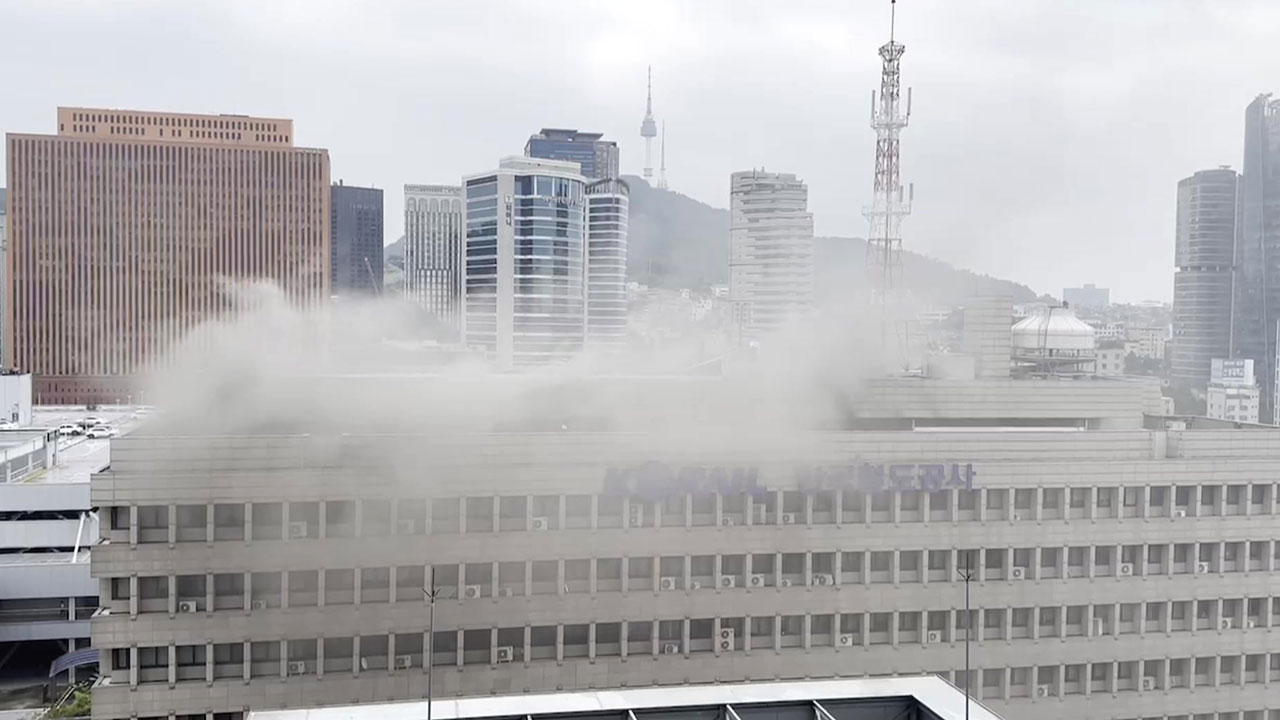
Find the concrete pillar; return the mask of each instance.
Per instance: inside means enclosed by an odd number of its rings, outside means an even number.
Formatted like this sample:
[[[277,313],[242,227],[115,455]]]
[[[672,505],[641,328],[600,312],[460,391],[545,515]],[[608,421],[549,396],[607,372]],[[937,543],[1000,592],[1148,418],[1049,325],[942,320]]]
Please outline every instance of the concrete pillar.
[[[588,657],[590,661],[594,662],[597,650],[596,646],[597,642],[597,626],[595,622],[588,623]],[[493,629],[493,644],[496,645],[497,637],[497,628]]]
[[[624,661],[628,656],[629,634],[629,622],[625,620],[620,621],[620,656]]]
[[[803,617],[803,626],[802,630],[803,634],[802,644],[805,651],[808,652],[812,645],[812,619],[810,614],[806,613]]]
[[[566,496],[562,494],[556,496],[558,506],[557,510],[558,520],[557,528],[561,530],[566,529],[567,511],[567,507]],[[497,499],[495,496],[495,517],[497,514]],[[497,527],[495,523],[495,528]]]
[[[253,541],[253,503],[247,501],[244,505],[244,524],[243,535],[245,544],[248,545]]]
[[[214,682],[214,643],[208,640],[205,645],[205,679],[207,684],[210,685]]]
[[[524,663],[527,667],[531,661],[531,651],[532,647],[531,636],[531,626],[526,625],[524,628],[523,637],[523,641],[524,649],[523,653]]]
[[[599,496],[596,494],[590,494],[590,527],[593,531],[599,529]]]
[[[775,654],[780,653],[782,648],[781,643],[781,621],[782,617],[779,613],[774,615],[773,632],[773,647]]]
[[[168,544],[171,548],[175,546],[177,538],[177,504],[171,504],[167,506],[167,534]]]
[[[621,593],[626,594],[629,589],[629,558],[625,556],[621,558],[621,585],[620,589]],[[528,586],[528,575],[531,571],[531,567],[526,565],[527,570],[526,587]]]
[[[215,574],[209,571],[206,575],[205,602],[205,609],[206,613],[213,613],[215,609]]]
[[[464,630],[460,629],[455,631],[456,635],[456,649],[455,653],[456,665],[459,668],[463,667],[464,663],[464,654],[465,650],[464,643]]]
[[[353,677],[358,677],[361,668],[360,667],[361,654],[360,645],[361,637],[357,635],[353,637],[352,646],[352,673]]]
[[[209,547],[213,544],[215,528],[214,517],[214,506],[211,504],[205,504],[206,528],[206,543]]]

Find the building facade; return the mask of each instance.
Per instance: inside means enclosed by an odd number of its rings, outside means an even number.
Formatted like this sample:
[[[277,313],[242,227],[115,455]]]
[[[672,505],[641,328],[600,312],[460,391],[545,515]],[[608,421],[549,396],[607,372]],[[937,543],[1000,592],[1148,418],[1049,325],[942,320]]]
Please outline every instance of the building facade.
[[[1078,310],[1089,309],[1098,309],[1107,307],[1110,303],[1109,298],[1109,288],[1097,288],[1094,284],[1086,283],[1083,287],[1063,288],[1063,302]]]
[[[1211,418],[1238,422],[1257,423],[1259,419],[1260,393],[1258,388],[1254,371],[1254,362],[1250,359],[1222,359],[1214,358],[1211,363],[1211,372],[1207,390],[1207,408],[1206,415]]]
[[[497,170],[464,179],[466,207],[465,336],[467,345],[479,349],[503,369],[569,360],[582,351],[585,328],[585,271],[587,235],[586,182],[575,162],[513,157],[502,160]]]
[[[630,188],[624,180],[606,178],[586,185],[587,204],[586,317],[586,344],[594,348],[618,348],[625,344],[627,333],[628,308],[627,295],[627,272]]]
[[[236,281],[276,283],[290,300],[301,305],[321,304],[329,295],[329,162],[327,151],[294,147],[292,121],[227,115],[198,115],[82,108],[59,108],[57,135],[7,134],[9,285],[6,291],[5,365],[34,373],[39,403],[125,402],[140,375],[164,366],[166,355],[195,325],[237,310]]]
[[[1225,168],[1201,171],[1179,182],[1177,192],[1177,208],[1172,342],[1170,364],[1171,377],[1196,385],[1208,381],[1211,359],[1229,356],[1231,347],[1232,305],[1238,175],[1233,169]]]
[[[5,346],[8,336],[7,328],[8,318],[7,306],[9,301],[6,287],[9,281],[8,264],[8,248],[6,230],[7,223],[6,194],[6,189],[0,186],[0,269],[4,269],[0,273],[0,364],[6,363]]]
[[[574,129],[545,128],[530,137],[525,146],[525,155],[529,157],[574,162],[579,164],[582,175],[589,180],[615,179],[619,177],[619,150],[616,142],[602,140],[603,133],[582,132]]]
[[[730,299],[740,310],[743,338],[756,340],[784,326],[788,321],[812,311],[814,297],[814,251],[812,214],[807,211],[807,186],[793,174],[753,170],[733,173],[731,177],[730,276]]]
[[[1274,415],[1272,401],[1275,391],[1276,324],[1280,317],[1280,268],[1272,259],[1280,256],[1280,212],[1275,211],[1280,202],[1280,184],[1273,180],[1280,175],[1280,103],[1268,94],[1259,96],[1246,108],[1244,155],[1238,190],[1239,214],[1235,259],[1234,306],[1232,316],[1232,344],[1230,357],[1254,359],[1262,387],[1261,420],[1273,423]]]
[[[985,706],[1010,717],[1062,718],[1237,717],[1272,708],[1280,671],[1279,541],[1270,530],[1280,513],[1274,466],[1280,459],[1280,436],[1270,429],[1148,429],[1161,404],[1157,383],[1081,379],[955,381],[908,378],[870,382],[853,413],[867,429],[757,435],[689,429],[755,407],[754,388],[717,379],[575,386],[539,385],[521,396],[549,415],[587,398],[607,397],[618,413],[615,432],[469,432],[423,416],[420,436],[127,436],[113,441],[111,468],[94,477],[91,500],[102,508],[102,541],[92,552],[105,608],[92,620],[93,643],[108,659],[93,697],[94,718],[200,717],[274,708],[422,698],[429,664],[435,698],[719,682],[935,673],[963,685],[967,635],[971,640],[971,688]],[[425,395],[442,404],[483,397],[495,379],[445,379]],[[433,627],[423,587],[437,589]],[[964,572],[975,611],[966,616]]]
[[[330,263],[331,273],[330,292],[338,297],[357,296],[381,296],[383,283],[383,250],[384,244],[383,193],[381,189],[347,186],[340,180],[330,187]]]
[[[434,316],[443,331],[456,336],[462,331],[464,257],[462,188],[458,186],[407,184],[405,188],[405,238],[404,265],[406,294]]]

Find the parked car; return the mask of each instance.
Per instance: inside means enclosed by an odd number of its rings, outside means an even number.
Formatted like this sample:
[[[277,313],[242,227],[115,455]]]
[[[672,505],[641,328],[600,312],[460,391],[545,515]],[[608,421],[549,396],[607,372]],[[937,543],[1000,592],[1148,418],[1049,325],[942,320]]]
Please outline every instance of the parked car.
[[[0,420],[0,430],[11,430],[18,429],[19,427],[18,423],[10,420]]]
[[[61,436],[74,436],[83,434],[84,430],[78,425],[69,423],[61,425],[58,429],[58,434]]]
[[[106,425],[106,421],[104,418],[96,416],[88,416],[79,421],[79,425],[83,428],[87,429],[93,427]]]
[[[87,432],[87,437],[95,439],[104,438],[108,438],[116,436],[118,433],[117,429],[105,425],[98,425],[91,428]]]

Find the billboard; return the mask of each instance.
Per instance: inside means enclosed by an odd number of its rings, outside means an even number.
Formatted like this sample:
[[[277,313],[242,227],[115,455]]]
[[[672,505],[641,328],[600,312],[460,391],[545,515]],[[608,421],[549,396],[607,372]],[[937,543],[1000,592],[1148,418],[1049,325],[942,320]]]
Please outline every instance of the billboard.
[[[1255,387],[1254,364],[1252,359],[1215,359],[1211,359],[1211,373],[1210,382],[1214,384],[1248,387]]]

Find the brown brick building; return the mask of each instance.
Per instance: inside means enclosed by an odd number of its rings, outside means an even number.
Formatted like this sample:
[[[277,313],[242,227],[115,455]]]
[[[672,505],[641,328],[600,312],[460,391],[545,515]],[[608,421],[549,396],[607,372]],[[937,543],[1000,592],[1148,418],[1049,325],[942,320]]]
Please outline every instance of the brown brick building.
[[[163,364],[166,353],[192,326],[234,310],[226,289],[228,280],[262,280],[277,283],[290,299],[301,304],[321,303],[329,296],[329,158],[326,150],[293,147],[293,121],[228,115],[197,115],[82,108],[58,108],[58,135],[7,134],[8,300],[5,304],[4,364],[35,373],[38,403],[117,402],[135,391],[139,377]]]

